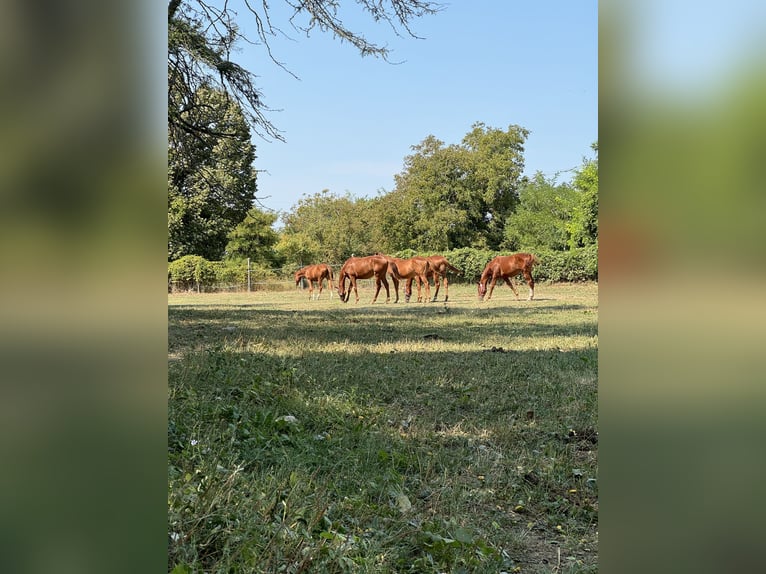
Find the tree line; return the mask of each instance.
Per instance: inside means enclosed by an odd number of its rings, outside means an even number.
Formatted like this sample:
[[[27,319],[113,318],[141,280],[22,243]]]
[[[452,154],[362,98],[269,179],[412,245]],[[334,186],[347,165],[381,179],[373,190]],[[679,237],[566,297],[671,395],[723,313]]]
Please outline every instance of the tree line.
[[[558,183],[555,177],[537,173],[530,178],[522,175],[524,164],[524,144],[529,131],[514,124],[504,130],[476,123],[459,144],[448,144],[431,135],[412,147],[401,173],[395,175],[395,189],[371,198],[334,193],[327,189],[311,194],[305,194],[289,212],[281,214],[282,229],[273,229],[281,215],[254,206],[257,190],[253,145],[249,142],[246,124],[231,103],[215,99],[227,128],[242,135],[238,138],[209,136],[192,141],[193,153],[180,157],[173,148],[169,150],[169,225],[168,258],[170,262],[186,255],[198,255],[210,260],[249,260],[261,266],[275,268],[319,262],[340,262],[353,255],[363,255],[380,251],[388,253],[434,253],[466,248],[500,251],[566,251],[598,244],[598,145],[593,143],[594,157],[584,158],[570,182]]]
[[[592,144],[594,155],[584,159],[569,183],[558,183],[556,176],[524,176],[524,146],[530,131],[517,124],[498,129],[477,121],[459,143],[446,143],[431,134],[412,147],[395,179],[395,188],[371,198],[335,193],[327,189],[305,194],[288,213],[277,214],[257,207],[256,150],[250,135],[282,139],[278,129],[269,122],[253,73],[232,62],[235,46],[243,37],[236,23],[238,15],[231,2],[220,8],[194,0],[170,0],[168,12],[168,262],[195,255],[208,260],[235,263],[247,259],[261,269],[278,269],[318,262],[341,262],[352,255],[364,255],[379,251],[398,255],[454,252],[465,248],[478,251],[523,251],[562,253],[598,248],[598,144]],[[337,17],[337,1],[299,4],[291,25],[306,33],[316,29],[332,32],[365,54],[386,58],[387,50],[345,28]],[[386,3],[355,0],[409,34],[412,20],[439,12],[438,4],[416,0],[392,0]],[[268,14],[269,6],[246,5],[244,12],[259,22],[257,42],[268,49],[268,39],[279,31]],[[274,228],[281,216],[282,229]]]

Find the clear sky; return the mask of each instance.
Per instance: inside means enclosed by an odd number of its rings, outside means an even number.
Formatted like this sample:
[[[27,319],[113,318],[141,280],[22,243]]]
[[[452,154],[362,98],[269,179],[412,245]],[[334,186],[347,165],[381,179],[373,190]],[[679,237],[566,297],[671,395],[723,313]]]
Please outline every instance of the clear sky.
[[[301,79],[297,80],[270,62],[262,47],[243,44],[237,61],[256,74],[266,105],[277,110],[267,116],[283,133],[287,143],[252,138],[257,147],[258,192],[262,207],[287,212],[304,196],[327,189],[336,194],[350,193],[356,197],[372,197],[395,188],[394,175],[400,172],[412,147],[431,134],[447,144],[459,144],[474,122],[505,130],[514,123],[531,131],[525,150],[526,175],[541,171],[548,176],[580,166],[584,157],[594,157],[590,145],[598,139],[597,0],[477,0],[446,3],[443,12],[414,21],[411,28],[421,39],[396,36],[387,25],[376,24],[360,13],[349,13],[344,23],[370,40],[390,47],[395,65],[371,57],[362,58],[353,47],[317,30],[308,38],[291,29],[282,13],[281,1],[270,2],[273,23],[293,37],[270,42],[273,55]],[[248,17],[239,22],[243,32],[254,38]],[[567,181],[572,173],[561,173],[557,181]]]

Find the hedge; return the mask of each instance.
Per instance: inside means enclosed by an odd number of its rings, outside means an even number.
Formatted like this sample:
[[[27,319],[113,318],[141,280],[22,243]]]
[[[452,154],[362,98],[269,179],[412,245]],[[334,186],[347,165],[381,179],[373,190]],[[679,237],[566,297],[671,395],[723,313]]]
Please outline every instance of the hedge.
[[[168,270],[169,287],[176,291],[208,291],[224,288],[247,289],[247,262],[238,260],[209,261],[198,255],[188,255],[168,263]],[[278,279],[277,273],[272,269],[256,264],[251,264],[250,275],[251,283],[255,284],[260,282]],[[253,290],[257,289],[258,285],[253,285]]]
[[[193,290],[202,291],[214,284],[216,280],[216,274],[214,266],[203,257],[195,255],[187,255],[169,263],[168,268],[168,276],[169,282],[175,290]]]
[[[568,251],[560,251],[546,250],[533,252],[541,262],[534,269],[533,275],[536,280],[545,280],[554,282],[561,281],[573,282],[594,280],[598,280],[598,243],[590,246]],[[487,263],[497,255],[508,255],[512,252],[469,248],[461,248],[442,253],[452,264],[463,272],[457,281],[474,282],[478,281]],[[396,254],[397,257],[412,257],[415,253],[410,250]],[[428,252],[422,252],[416,254],[426,256],[434,253]]]
[[[561,281],[575,282],[579,281],[598,280],[598,244],[593,245],[569,251],[547,251],[536,254],[542,263],[535,267],[534,275],[536,279],[556,282]]]
[[[169,289],[207,291],[224,288],[247,289],[247,265],[245,261],[231,260],[210,262],[200,256],[188,255],[168,264]],[[569,251],[535,251],[541,264],[535,266],[533,274],[535,280],[556,282],[565,281],[570,282],[598,280],[598,244]],[[511,252],[504,252],[470,248],[461,248],[441,253],[454,265],[463,272],[460,276],[451,275],[450,279],[459,282],[473,283],[477,281],[487,263],[497,255],[507,255]],[[263,283],[280,279],[279,271],[259,265],[251,265],[251,280],[254,291],[264,287]],[[432,255],[432,251],[417,253],[411,250],[394,253],[394,256],[404,258],[420,255]],[[265,287],[274,290],[284,288],[274,283]],[[282,276],[291,275],[286,268]]]

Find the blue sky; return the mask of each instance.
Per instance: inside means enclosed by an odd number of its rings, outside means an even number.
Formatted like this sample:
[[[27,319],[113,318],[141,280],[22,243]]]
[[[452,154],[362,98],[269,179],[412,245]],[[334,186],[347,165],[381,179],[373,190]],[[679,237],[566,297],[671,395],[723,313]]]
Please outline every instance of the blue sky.
[[[354,197],[372,197],[395,188],[394,175],[402,171],[404,157],[429,134],[448,144],[458,144],[476,121],[501,130],[514,123],[530,130],[525,153],[526,174],[541,171],[548,175],[579,166],[598,136],[597,0],[476,1],[451,3],[439,14],[414,21],[411,29],[423,39],[396,36],[387,25],[377,25],[361,14],[350,13],[343,21],[348,27],[391,49],[393,65],[371,57],[362,58],[354,48],[316,30],[308,39],[291,29],[282,15],[279,1],[270,3],[273,23],[292,36],[291,40],[277,38],[270,42],[273,55],[301,79],[297,80],[273,64],[260,46],[243,45],[238,61],[259,76],[258,84],[267,106],[278,109],[267,116],[283,133],[287,143],[252,138],[257,147],[258,189],[261,206],[274,210],[289,211],[304,194],[311,195],[326,188],[337,194],[351,193]],[[251,38],[249,18],[238,23]],[[568,180],[571,173],[562,173],[558,181]]]

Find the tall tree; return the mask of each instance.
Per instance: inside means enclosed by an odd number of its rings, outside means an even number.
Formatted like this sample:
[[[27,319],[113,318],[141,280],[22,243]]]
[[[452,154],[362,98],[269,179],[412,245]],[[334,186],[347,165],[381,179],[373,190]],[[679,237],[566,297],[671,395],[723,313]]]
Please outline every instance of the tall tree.
[[[372,232],[370,211],[372,200],[357,199],[348,194],[338,196],[325,189],[320,193],[302,197],[295,209],[283,217],[284,224],[283,237],[279,247],[280,252],[293,263],[341,263],[352,255],[367,255],[378,249],[374,242],[374,236]],[[302,259],[295,260],[296,255]]]
[[[248,212],[244,220],[233,229],[228,235],[229,242],[226,247],[225,257],[231,259],[244,259],[248,258],[252,261],[267,267],[274,266],[279,262],[275,247],[279,240],[279,235],[271,226],[276,222],[278,215],[266,212],[253,207]]]
[[[571,248],[581,247],[598,243],[598,210],[599,206],[598,183],[598,141],[591,146],[596,154],[595,159],[585,159],[581,168],[577,171],[572,183],[573,187],[581,194],[578,204],[574,207],[572,217],[568,227],[570,236],[569,243]]]
[[[528,130],[512,124],[506,131],[488,127],[479,122],[475,124],[460,144],[445,146],[442,141],[431,135],[412,148],[413,153],[405,158],[403,172],[395,176],[397,200],[404,208],[401,215],[406,219],[397,226],[407,234],[408,247],[420,250],[444,250],[462,247],[497,248],[501,242],[505,219],[511,212],[516,202],[524,164],[523,153]]]
[[[579,200],[579,194],[569,184],[556,184],[554,180],[548,179],[538,171],[529,182],[520,191],[519,203],[514,213],[508,217],[505,226],[505,240],[503,247],[510,250],[537,250],[541,249],[566,250],[569,237],[568,227],[573,211]]]
[[[168,259],[172,260],[184,255],[200,255],[210,260],[220,259],[224,252],[230,231],[244,219],[255,198],[256,188],[256,174],[252,166],[255,156],[255,149],[251,141],[249,128],[239,106],[225,94],[207,86],[201,86],[195,97],[206,105],[193,109],[193,121],[207,125],[207,133],[180,133],[178,138],[168,143]]]

